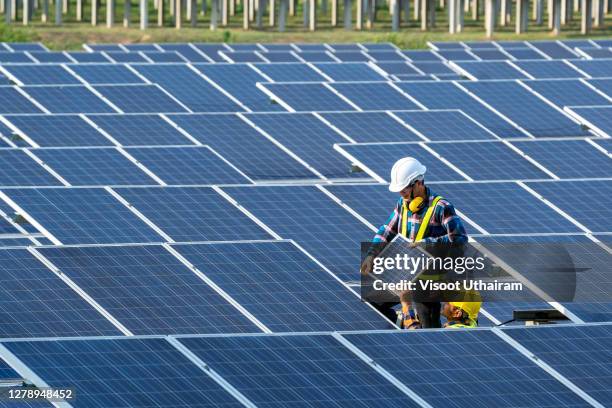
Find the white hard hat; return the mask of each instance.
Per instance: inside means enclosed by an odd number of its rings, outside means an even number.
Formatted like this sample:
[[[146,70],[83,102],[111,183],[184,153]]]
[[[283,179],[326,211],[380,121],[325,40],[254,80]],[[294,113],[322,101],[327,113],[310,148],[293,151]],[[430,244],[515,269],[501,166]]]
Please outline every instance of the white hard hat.
[[[391,173],[391,182],[388,189],[392,192],[399,192],[419,178],[424,175],[426,171],[426,167],[413,157],[406,157],[397,161],[393,166]]]

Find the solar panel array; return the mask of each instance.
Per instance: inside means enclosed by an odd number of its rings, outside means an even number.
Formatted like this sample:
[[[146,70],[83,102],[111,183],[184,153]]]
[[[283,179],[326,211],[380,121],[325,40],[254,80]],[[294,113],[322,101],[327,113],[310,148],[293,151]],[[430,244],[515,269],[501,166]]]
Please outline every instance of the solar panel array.
[[[359,301],[359,248],[387,218],[398,197],[387,190],[391,165],[402,156],[415,156],[427,166],[426,183],[456,205],[470,235],[483,242],[567,240],[598,245],[588,259],[610,260],[612,229],[609,199],[612,194],[612,60],[606,40],[430,43],[430,50],[401,50],[391,44],[88,44],[82,52],[51,52],[39,44],[4,44],[0,53],[0,341],[0,373],[3,378],[24,377],[38,386],[75,386],[77,406],[363,406],[399,404],[403,406],[610,406],[612,302],[484,304],[482,330],[401,332],[370,305]],[[521,307],[555,307],[569,315],[569,324],[539,328],[492,328]],[[578,292],[608,285],[610,278],[594,271],[581,276]]]

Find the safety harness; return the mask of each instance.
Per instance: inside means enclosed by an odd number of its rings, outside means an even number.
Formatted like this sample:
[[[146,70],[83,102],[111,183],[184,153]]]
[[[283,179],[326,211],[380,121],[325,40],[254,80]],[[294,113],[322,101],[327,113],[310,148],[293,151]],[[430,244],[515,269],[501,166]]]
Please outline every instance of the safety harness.
[[[442,197],[440,196],[436,196],[427,210],[422,220],[415,238],[414,241],[417,242],[421,241],[423,239],[428,228],[429,223],[434,211],[437,204]],[[407,238],[407,230],[409,207],[404,199],[403,206],[401,234],[401,235]]]

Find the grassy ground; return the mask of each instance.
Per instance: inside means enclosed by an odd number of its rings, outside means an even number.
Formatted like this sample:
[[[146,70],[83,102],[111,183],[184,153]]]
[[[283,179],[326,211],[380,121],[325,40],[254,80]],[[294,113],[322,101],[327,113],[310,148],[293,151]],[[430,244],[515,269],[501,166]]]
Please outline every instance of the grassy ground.
[[[9,26],[0,22],[0,41],[41,41],[52,49],[80,49],[83,43],[152,42],[350,42],[392,42],[403,48],[426,48],[426,41],[484,40],[483,20],[471,20],[471,14],[466,14],[464,32],[456,35],[448,34],[445,10],[439,10],[437,16],[437,27],[427,32],[421,32],[417,21],[411,18],[407,23],[403,22],[401,31],[396,33],[390,32],[390,19],[386,8],[380,8],[373,29],[360,31],[343,29],[341,20],[343,13],[339,11],[339,27],[331,28],[329,14],[318,13],[318,31],[308,33],[303,26],[301,10],[298,10],[298,15],[289,19],[286,33],[279,33],[276,28],[268,27],[266,18],[262,28],[246,31],[241,29],[242,19],[240,7],[236,16],[232,17],[228,27],[220,27],[215,31],[209,30],[209,13],[199,15],[197,28],[193,28],[186,22],[180,31],[172,27],[171,17],[167,15],[164,27],[157,27],[157,13],[151,5],[149,19],[151,28],[144,31],[138,29],[137,7],[132,7],[131,28],[123,28],[121,24],[123,13],[122,5],[117,3],[116,18],[116,26],[111,29],[105,27],[106,10],[103,5],[99,11],[100,20],[98,26],[94,27],[88,22],[82,23],[75,22],[74,1],[64,19],[65,23],[61,26],[40,23],[40,18],[36,12],[33,18],[34,23],[28,27],[15,23]],[[537,27],[532,20],[529,24],[529,32],[519,36],[514,33],[513,23],[506,27],[497,27],[494,39],[527,40],[561,38],[582,38],[579,32],[580,16],[576,14],[571,22],[563,28],[560,37],[552,36],[545,21],[543,25]],[[608,16],[603,27],[593,30],[591,37],[612,37],[612,16]],[[84,15],[88,21],[90,14],[89,2],[85,1]]]

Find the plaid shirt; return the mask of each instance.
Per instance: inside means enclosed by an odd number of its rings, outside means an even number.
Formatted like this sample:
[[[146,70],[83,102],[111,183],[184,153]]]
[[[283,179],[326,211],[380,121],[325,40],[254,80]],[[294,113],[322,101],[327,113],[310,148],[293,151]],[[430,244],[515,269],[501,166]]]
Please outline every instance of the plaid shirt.
[[[456,215],[454,207],[449,201],[440,198],[430,219],[428,228],[423,239],[428,244],[439,243],[463,243],[467,242],[467,234],[460,217]],[[403,206],[404,198],[400,198],[386,223],[379,228],[372,242],[390,242],[401,231]],[[407,212],[408,219],[406,231],[406,236],[413,243],[427,209],[437,195],[427,188],[429,199],[428,204],[418,212],[412,213],[409,209]]]

